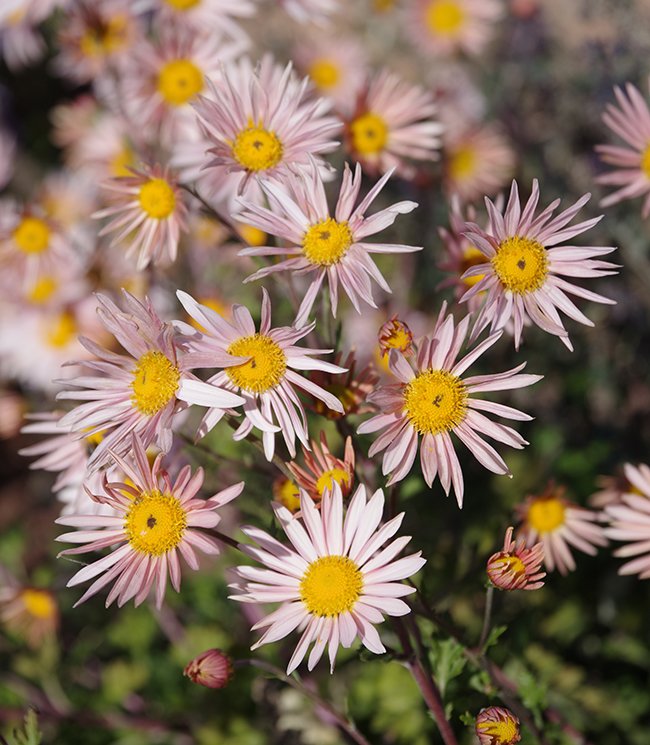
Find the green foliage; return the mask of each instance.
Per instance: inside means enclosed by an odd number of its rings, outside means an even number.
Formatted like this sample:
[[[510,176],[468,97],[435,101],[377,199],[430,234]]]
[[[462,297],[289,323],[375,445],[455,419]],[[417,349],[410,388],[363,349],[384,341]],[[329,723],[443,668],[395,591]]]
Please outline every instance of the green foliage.
[[[449,638],[445,639],[441,639],[433,638],[429,651],[429,659],[433,674],[444,699],[448,684],[462,673],[467,663],[463,647],[453,639]]]
[[[18,728],[11,730],[6,736],[7,745],[40,745],[42,742],[42,735],[38,725],[38,717],[33,709],[29,709],[25,715],[22,729]]]

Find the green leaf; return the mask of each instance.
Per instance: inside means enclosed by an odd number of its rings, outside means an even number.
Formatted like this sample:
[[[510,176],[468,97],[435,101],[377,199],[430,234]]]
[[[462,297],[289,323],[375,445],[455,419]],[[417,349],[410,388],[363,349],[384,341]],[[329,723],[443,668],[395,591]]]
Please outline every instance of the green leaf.
[[[444,640],[440,640],[434,639],[429,653],[429,657],[435,680],[438,684],[442,695],[444,697],[447,686],[450,681],[459,676],[465,667],[467,661],[464,655],[464,648],[452,638]]]
[[[38,719],[34,709],[29,709],[25,715],[23,729],[16,729],[7,736],[7,745],[40,745],[42,741],[42,734],[38,727]]]
[[[496,645],[500,637],[504,634],[508,627],[504,625],[502,626],[496,626],[491,629],[488,636],[484,646],[484,651],[488,650],[492,646]]]

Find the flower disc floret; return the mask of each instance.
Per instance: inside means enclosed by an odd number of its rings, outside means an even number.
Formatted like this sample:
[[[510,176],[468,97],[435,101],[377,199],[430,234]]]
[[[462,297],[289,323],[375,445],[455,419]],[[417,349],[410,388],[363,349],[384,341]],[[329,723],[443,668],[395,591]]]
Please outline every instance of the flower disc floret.
[[[353,149],[362,155],[374,155],[382,151],[385,147],[387,143],[389,130],[385,120],[379,115],[373,112],[368,112],[361,115],[352,121],[350,125],[350,130],[352,139]]]
[[[335,87],[340,80],[341,74],[339,66],[333,61],[329,59],[322,58],[314,61],[310,67],[309,74],[312,79],[318,87],[325,89]]]
[[[131,386],[133,393],[131,399],[135,407],[142,413],[148,415],[154,415],[164,408],[174,396],[178,388],[180,379],[180,371],[163,353],[156,351],[150,351],[140,357],[133,372],[133,379]]]
[[[362,593],[363,587],[363,575],[355,562],[348,557],[331,555],[318,558],[309,565],[300,583],[300,596],[310,613],[322,617],[335,617],[352,609]]]
[[[178,498],[170,494],[161,493],[159,490],[143,491],[134,501],[125,518],[124,528],[126,536],[131,546],[135,551],[153,556],[160,556],[177,547],[182,542],[187,523],[187,515]]]
[[[251,126],[238,133],[232,145],[232,153],[235,159],[245,168],[251,171],[264,171],[273,168],[282,160],[283,152],[283,146],[277,135],[261,126]]]
[[[46,223],[41,219],[29,216],[22,219],[20,223],[13,232],[13,239],[20,250],[27,254],[39,254],[45,251],[48,247],[50,239],[50,230]]]
[[[26,588],[21,593],[21,599],[26,609],[31,616],[40,619],[50,619],[56,616],[57,611],[55,602],[51,594],[47,591],[31,588]]]
[[[150,217],[159,220],[167,219],[174,211],[176,204],[176,200],[174,190],[166,180],[161,178],[154,178],[143,184],[139,191],[138,199],[142,210]]]
[[[519,741],[519,728],[517,722],[511,718],[506,718],[499,721],[487,721],[477,724],[477,731],[483,735],[493,737],[492,742],[495,745],[510,745]]]
[[[450,431],[464,420],[467,408],[467,388],[460,378],[447,371],[428,369],[418,374],[404,389],[404,413],[414,428],[422,435]]]
[[[429,27],[434,34],[453,36],[462,28],[465,20],[465,14],[459,4],[454,0],[434,0],[428,9],[426,15],[426,21]]]
[[[162,66],[158,75],[157,86],[159,92],[167,104],[171,106],[182,106],[186,104],[204,89],[204,76],[200,69],[191,61],[187,59],[177,59],[168,62]]]
[[[335,467],[322,473],[316,482],[316,488],[321,497],[326,490],[332,490],[335,483],[339,485],[344,492],[345,487],[349,487],[351,482],[351,477],[349,472],[341,468]]]
[[[566,515],[566,507],[562,500],[555,497],[537,499],[531,504],[528,511],[527,520],[531,527],[541,534],[545,533],[552,532],[564,524]]]
[[[519,236],[512,236],[501,242],[496,254],[490,261],[499,280],[506,289],[518,294],[524,294],[532,292],[543,286],[548,274],[548,259],[546,250],[542,244],[536,240]]]
[[[353,242],[353,236],[347,221],[339,222],[330,217],[311,226],[307,231],[303,239],[303,248],[306,258],[313,264],[326,267],[338,263],[345,255]]]
[[[234,384],[245,390],[256,393],[261,393],[278,385],[283,378],[287,367],[287,358],[281,347],[272,339],[268,335],[256,334],[251,336],[241,338],[231,344],[227,350],[228,354],[240,357],[251,357],[248,361],[239,365],[227,368],[227,375]]]
[[[164,0],[167,4],[176,10],[184,11],[192,8],[199,4],[202,0]]]

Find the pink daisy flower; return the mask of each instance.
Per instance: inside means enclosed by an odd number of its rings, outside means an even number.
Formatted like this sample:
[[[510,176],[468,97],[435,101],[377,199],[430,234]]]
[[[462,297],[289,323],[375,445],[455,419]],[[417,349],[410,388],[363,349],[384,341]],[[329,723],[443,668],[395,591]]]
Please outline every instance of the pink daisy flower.
[[[529,496],[524,504],[519,506],[517,510],[522,523],[520,532],[529,547],[541,542],[543,546],[545,567],[551,572],[556,568],[563,575],[575,569],[575,562],[570,550],[570,545],[590,555],[594,555],[598,552],[596,546],[606,546],[607,542],[603,528],[597,524],[599,514],[583,508],[563,498],[564,489],[551,486],[541,496]]]
[[[161,27],[174,26],[204,32],[207,28],[212,33],[224,33],[235,39],[246,39],[246,34],[238,23],[239,19],[252,17],[256,13],[258,0],[137,0],[137,11],[142,12],[153,10],[158,14],[158,21]]]
[[[0,9],[0,54],[5,61],[9,69],[16,70],[37,62],[43,55],[46,49],[46,45],[37,27],[52,11],[57,4],[56,0],[5,0]]]
[[[399,202],[369,217],[364,215],[393,172],[386,173],[356,206],[362,182],[362,168],[358,163],[353,174],[346,163],[340,191],[333,217],[330,212],[322,179],[316,168],[312,168],[310,173],[292,173],[285,176],[281,185],[270,180],[260,184],[272,209],[261,207],[251,202],[242,202],[244,209],[238,218],[292,244],[287,247],[264,246],[243,249],[239,255],[256,256],[284,256],[289,257],[249,276],[246,281],[260,279],[273,273],[288,271],[314,275],[297,314],[296,325],[302,325],[306,322],[324,279],[328,280],[333,316],[337,313],[339,283],[359,313],[361,301],[376,308],[371,289],[372,279],[385,291],[390,292],[390,288],[370,257],[371,253],[401,253],[418,251],[422,248],[398,244],[367,243],[367,238],[393,224],[398,215],[410,213],[418,205],[411,201]]]
[[[110,460],[112,450],[122,455],[129,450],[131,433],[138,434],[145,448],[154,442],[166,453],[172,445],[172,421],[179,406],[177,395],[181,382],[190,377],[188,359],[179,350],[177,335],[172,325],[161,321],[147,298],[143,303],[124,290],[123,297],[125,311],[121,311],[107,296],[98,295],[98,313],[104,326],[126,350],[127,354],[116,354],[83,337],[81,343],[97,359],[81,363],[93,373],[69,380],[68,385],[77,389],[60,392],[58,398],[84,401],[59,420],[62,427],[69,427],[83,437],[102,432],[106,435],[88,459],[89,470],[95,470]],[[245,399],[215,386],[212,391],[213,405],[228,408],[242,404]]]
[[[611,525],[604,531],[608,537],[627,544],[614,551],[616,557],[636,557],[622,565],[619,570],[620,575],[638,574],[640,579],[650,579],[650,467],[644,463],[637,466],[625,463],[624,472],[630,486],[627,492],[621,498],[620,503],[607,505],[604,513]]]
[[[590,229],[602,219],[602,215],[571,226],[568,225],[591,196],[587,193],[573,205],[552,219],[553,213],[559,204],[559,198],[535,217],[539,196],[539,185],[535,178],[530,197],[522,211],[516,181],[512,183],[509,199],[503,215],[490,199],[485,199],[490,220],[486,230],[473,223],[468,223],[464,236],[485,255],[486,262],[466,270],[463,279],[483,274],[483,278],[463,295],[461,302],[466,302],[479,293],[486,292],[486,299],[475,321],[471,336],[474,340],[489,324],[491,332],[501,329],[512,319],[515,347],[519,348],[526,318],[547,332],[559,337],[569,350],[573,349],[559,314],[560,310],[574,320],[589,326],[595,325],[576,306],[567,295],[573,295],[604,304],[616,304],[614,301],[569,282],[564,277],[596,278],[616,274],[616,265],[595,258],[615,251],[614,247],[559,245]]]
[[[86,545],[62,551],[59,556],[77,555],[111,547],[110,553],[79,570],[68,582],[69,588],[93,579],[93,583],[75,605],[82,603],[112,582],[114,583],[106,599],[107,608],[115,599],[120,607],[134,597],[136,606],[142,603],[154,587],[156,607],[160,608],[164,599],[168,576],[175,590],[180,592],[181,574],[179,553],[193,570],[199,569],[195,549],[212,556],[219,553],[219,543],[196,528],[215,528],[221,519],[215,511],[242,493],[244,482],[234,485],[205,500],[196,497],[203,483],[204,473],[200,468],[192,475],[190,466],[184,466],[173,483],[162,467],[162,453],[150,467],[142,442],[134,435],[131,441],[133,463],[124,460],[116,453],[110,453],[132,483],[103,481],[103,494],[93,495],[95,499],[112,506],[117,514],[113,516],[91,515],[69,515],[56,519],[58,524],[82,529],[58,536],[57,541]]]
[[[320,445],[314,440],[311,444],[313,453],[304,450],[304,468],[294,461],[287,464],[289,470],[295,478],[296,487],[307,492],[317,505],[319,504],[325,491],[333,488],[334,484],[338,484],[345,499],[351,491],[354,481],[355,455],[351,437],[346,437],[343,461],[333,455],[329,449],[325,432],[321,430],[320,437]]]
[[[254,71],[249,62],[224,66],[221,80],[217,83],[209,82],[209,96],[201,96],[194,106],[212,147],[209,152],[214,156],[205,166],[242,174],[239,191],[243,192],[252,178],[265,178],[284,175],[290,165],[308,165],[310,157],[334,150],[338,143],[330,138],[339,132],[341,125],[336,118],[325,115],[331,104],[324,99],[313,99],[308,94],[309,79],[305,78],[301,83],[296,80],[290,64],[283,69],[273,63],[271,57],[265,57]]]
[[[383,450],[382,473],[390,475],[388,486],[401,480],[410,472],[418,450],[418,444],[421,437],[420,460],[425,481],[430,487],[438,474],[447,495],[452,485],[460,508],[463,501],[464,485],[462,471],[450,436],[452,431],[486,469],[498,474],[511,474],[497,451],[483,439],[483,434],[519,450],[528,443],[512,428],[492,421],[481,412],[491,413],[509,419],[528,422],[532,417],[512,407],[473,397],[478,392],[506,390],[528,386],[540,380],[542,376],[519,373],[525,368],[525,362],[507,372],[461,378],[462,374],[489,348],[501,337],[501,331],[491,335],[459,360],[458,356],[467,334],[470,318],[466,317],[456,326],[452,315],[446,316],[444,306],[432,335],[418,342],[417,358],[411,362],[396,349],[390,352],[390,370],[399,382],[380,386],[367,399],[379,408],[381,413],[361,424],[357,431],[363,434],[384,430],[368,451],[370,457]]]
[[[519,589],[534,590],[541,588],[544,584],[543,579],[547,574],[540,571],[544,556],[543,544],[539,543],[530,548],[526,548],[524,541],[515,542],[512,537],[514,528],[509,526],[506,533],[502,550],[492,555],[487,561],[487,573],[491,582],[500,589],[510,591]]]
[[[120,195],[112,201],[111,206],[93,213],[95,219],[112,218],[100,231],[99,236],[116,233],[111,242],[112,246],[125,244],[127,255],[137,254],[137,270],[142,270],[150,263],[172,263],[176,258],[181,231],[187,231],[187,218],[188,210],[175,177],[168,169],[155,164],[152,168],[145,165],[142,170],[132,169],[132,176],[110,180],[102,184],[104,188]]]
[[[617,86],[613,89],[619,106],[608,104],[603,117],[604,123],[620,138],[625,142],[627,146],[603,145],[595,147],[604,162],[616,167],[612,172],[597,177],[597,183],[618,187],[613,193],[601,200],[600,205],[606,207],[625,200],[645,195],[642,212],[644,219],[650,215],[650,110],[647,103],[638,89],[628,81],[624,90]]]
[[[320,512],[306,493],[302,492],[300,516],[295,516],[282,505],[274,505],[275,513],[291,544],[287,547],[265,532],[253,527],[242,528],[242,532],[257,543],[259,547],[242,545],[241,549],[266,567],[239,566],[236,571],[245,582],[231,586],[239,592],[232,599],[250,603],[283,603],[278,609],[254,625],[253,630],[262,628],[266,631],[251,649],[282,639],[296,629],[302,630],[302,635],[288,664],[287,675],[296,669],[306,655],[308,647],[314,642],[307,664],[309,670],[313,669],[328,646],[331,671],[339,645],[348,649],[358,635],[365,648],[380,655],[385,649],[374,626],[384,620],[384,615],[401,616],[410,612],[409,606],[399,598],[414,592],[414,588],[398,582],[415,574],[425,563],[420,552],[395,560],[410,540],[409,536],[397,538],[381,551],[382,546],[399,530],[404,514],[400,514],[379,528],[384,508],[384,493],[378,489],[368,501],[365,486],[358,486],[344,517],[341,492],[337,484],[332,491],[324,494]]]
[[[431,94],[422,87],[410,84],[385,68],[373,77],[359,96],[355,113],[346,123],[346,142],[351,155],[360,162],[368,173],[384,173],[392,169],[405,176],[412,176],[413,170],[408,161],[437,161],[443,127],[433,118],[437,110]]]
[[[487,707],[479,712],[475,724],[475,731],[481,745],[515,745],[521,740],[519,719],[508,709],[501,707]]]
[[[205,329],[205,333],[196,332],[190,325],[178,324],[189,336],[187,342],[189,349],[186,358],[193,368],[222,368],[206,382],[185,379],[179,383],[178,398],[190,404],[208,407],[199,431],[201,437],[212,429],[225,413],[219,402],[223,391],[240,393],[236,398],[244,402],[244,421],[233,436],[235,440],[244,439],[254,427],[261,429],[265,455],[269,461],[273,458],[276,432],[281,431],[292,458],[296,455],[295,442],[296,436],[305,448],[309,449],[306,414],[294,388],[300,389],[320,400],[330,409],[343,413],[343,406],[336,397],[296,371],[317,370],[334,373],[345,373],[346,369],[313,357],[333,350],[300,348],[296,343],[313,331],[314,323],[300,327],[271,327],[271,305],[268,293],[264,289],[259,332],[248,309],[240,305],[233,306],[231,323],[205,305],[201,305],[186,293],[178,290],[177,295],[186,312]]]

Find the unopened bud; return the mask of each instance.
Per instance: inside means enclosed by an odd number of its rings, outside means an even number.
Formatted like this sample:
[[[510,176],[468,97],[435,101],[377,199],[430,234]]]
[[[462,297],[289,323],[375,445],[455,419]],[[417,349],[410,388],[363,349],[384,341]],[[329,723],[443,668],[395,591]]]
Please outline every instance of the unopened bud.
[[[475,730],[481,745],[514,745],[521,740],[518,718],[507,709],[499,707],[489,707],[482,710],[476,718]]]
[[[222,651],[218,649],[211,649],[202,653],[192,660],[184,669],[184,675],[188,677],[197,684],[212,688],[219,689],[224,688],[229,682],[233,674],[233,667],[230,658]]]

